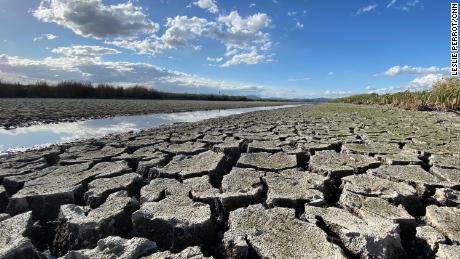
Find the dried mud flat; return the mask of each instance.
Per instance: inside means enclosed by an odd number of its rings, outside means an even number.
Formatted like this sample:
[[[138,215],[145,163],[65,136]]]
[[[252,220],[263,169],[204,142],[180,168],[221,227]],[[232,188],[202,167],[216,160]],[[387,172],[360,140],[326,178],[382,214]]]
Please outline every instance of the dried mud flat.
[[[104,99],[65,99],[16,98],[12,99],[0,99],[0,127],[11,128],[26,126],[36,123],[52,123],[68,121],[76,121],[84,119],[89,119],[110,117],[122,115],[137,115],[155,113],[165,113],[220,109],[245,108],[261,106],[275,106],[289,104],[294,104],[291,102],[260,102],[256,101],[252,102],[234,101],[199,101],[177,100],[126,100]]]
[[[147,130],[136,135],[126,134],[12,155],[0,159],[0,258],[38,258],[52,255],[65,258],[369,258],[460,258],[460,118],[448,114],[413,112],[328,104],[257,112]]]

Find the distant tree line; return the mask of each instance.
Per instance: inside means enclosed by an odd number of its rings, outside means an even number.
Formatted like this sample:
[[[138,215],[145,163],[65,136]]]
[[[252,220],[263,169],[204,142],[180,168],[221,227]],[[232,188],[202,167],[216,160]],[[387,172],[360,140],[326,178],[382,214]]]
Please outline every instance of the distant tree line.
[[[38,82],[34,84],[25,84],[4,82],[0,80],[0,98],[77,98],[110,99],[152,99],[185,100],[205,100],[228,101],[250,101],[251,99],[245,96],[236,96],[224,95],[206,94],[172,93],[159,91],[141,86],[125,87],[102,84],[94,85],[90,83],[85,83],[70,81],[65,81],[61,82],[56,85],[51,85],[45,82]]]

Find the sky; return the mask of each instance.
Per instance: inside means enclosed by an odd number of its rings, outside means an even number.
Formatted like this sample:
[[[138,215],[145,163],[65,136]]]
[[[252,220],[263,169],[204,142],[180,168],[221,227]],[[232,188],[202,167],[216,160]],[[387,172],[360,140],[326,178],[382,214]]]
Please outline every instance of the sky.
[[[434,81],[449,75],[450,52],[450,0],[271,0],[228,1],[220,0],[5,0],[0,0],[0,80],[15,82],[34,82],[40,80],[55,82],[69,80],[130,86],[138,84],[164,91],[177,92],[252,95],[263,97],[297,98],[336,97],[369,92],[381,93],[408,90],[429,89]]]

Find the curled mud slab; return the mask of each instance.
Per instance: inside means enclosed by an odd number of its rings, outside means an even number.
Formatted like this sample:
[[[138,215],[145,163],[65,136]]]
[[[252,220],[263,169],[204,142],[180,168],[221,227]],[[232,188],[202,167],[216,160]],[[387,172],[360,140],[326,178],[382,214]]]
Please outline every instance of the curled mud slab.
[[[35,150],[0,157],[0,258],[45,258],[51,256],[70,258],[436,258],[460,258],[460,118],[450,114],[403,111],[345,105],[320,105],[256,112],[157,128]]]

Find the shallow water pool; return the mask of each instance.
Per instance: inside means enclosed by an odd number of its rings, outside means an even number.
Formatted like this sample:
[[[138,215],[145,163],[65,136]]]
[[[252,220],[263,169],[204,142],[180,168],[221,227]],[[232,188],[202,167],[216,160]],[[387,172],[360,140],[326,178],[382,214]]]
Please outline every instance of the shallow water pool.
[[[21,127],[9,130],[4,129],[0,129],[0,152],[11,151],[17,151],[32,148],[42,147],[53,144],[104,136],[108,134],[132,131],[138,131],[142,129],[157,127],[161,125],[168,125],[179,122],[194,122],[207,119],[256,111],[302,106],[303,104],[299,105],[290,105],[259,107],[214,110],[172,113],[160,113],[144,115],[124,116],[119,116],[101,119],[93,119],[75,122],[65,122],[54,124],[40,124],[27,127]]]

